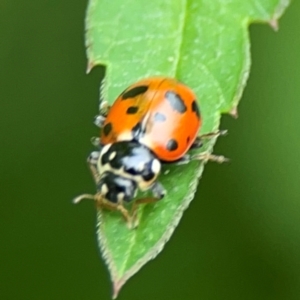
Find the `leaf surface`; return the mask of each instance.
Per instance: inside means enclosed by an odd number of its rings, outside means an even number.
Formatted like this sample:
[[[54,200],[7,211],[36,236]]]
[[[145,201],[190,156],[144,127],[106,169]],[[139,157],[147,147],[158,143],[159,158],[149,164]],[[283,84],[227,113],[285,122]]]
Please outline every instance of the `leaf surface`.
[[[265,22],[276,28],[278,19],[288,4],[289,0],[175,0],[154,0],[150,1],[136,0],[90,0],[86,18],[86,42],[88,61],[88,70],[97,65],[106,65],[105,81],[102,91],[102,97],[110,103],[128,86],[142,78],[159,75],[174,77],[191,87],[197,94],[203,120],[202,133],[212,132],[218,129],[222,112],[237,115],[237,106],[250,71],[250,48],[248,27],[251,22]],[[98,211],[98,227],[97,232],[99,245],[110,272],[113,284],[113,296],[116,297],[123,284],[148,261],[157,255],[171,236],[184,211],[192,200],[204,166],[204,162],[194,161],[188,164],[178,166],[166,165],[159,179],[169,193],[161,202],[142,206],[139,211],[140,225],[136,230],[129,230],[118,212]],[[206,143],[200,151],[212,151],[215,139]]]

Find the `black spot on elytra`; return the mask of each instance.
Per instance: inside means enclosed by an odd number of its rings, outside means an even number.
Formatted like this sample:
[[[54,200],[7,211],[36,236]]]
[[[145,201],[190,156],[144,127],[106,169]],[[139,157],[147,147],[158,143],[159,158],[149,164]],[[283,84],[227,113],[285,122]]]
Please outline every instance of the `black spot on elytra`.
[[[126,112],[126,114],[133,114],[137,113],[137,112],[139,108],[136,106],[132,106],[128,108]]]
[[[166,116],[163,114],[158,112],[156,113],[155,113],[154,117],[154,121],[157,122],[162,122],[166,121]]]
[[[167,144],[166,148],[168,148],[166,149],[170,151],[174,151],[178,148],[178,144],[176,140],[174,139],[170,139]]]
[[[176,93],[172,91],[168,91],[167,93],[166,91],[165,97],[168,101],[174,110],[180,113],[182,113],[186,112],[187,108],[182,98]]]
[[[143,85],[135,87],[134,87],[130,89],[125,91],[121,94],[122,100],[127,100],[125,99],[133,98],[141,94],[145,93],[148,89],[150,87]]]
[[[199,119],[200,117],[200,112],[199,107],[195,99],[192,103],[192,106],[191,106],[193,113],[194,111]]]
[[[111,123],[107,123],[103,128],[103,132],[106,137],[111,131],[112,129],[112,124]]]
[[[190,142],[190,136],[188,136],[187,139],[187,144],[191,143]]]

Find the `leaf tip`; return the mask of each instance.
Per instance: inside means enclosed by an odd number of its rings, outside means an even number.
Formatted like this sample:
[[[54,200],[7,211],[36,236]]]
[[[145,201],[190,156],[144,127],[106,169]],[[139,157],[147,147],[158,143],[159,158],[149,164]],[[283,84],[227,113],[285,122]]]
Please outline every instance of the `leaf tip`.
[[[120,280],[115,280],[117,281],[113,281],[113,292],[112,299],[116,299],[124,283],[124,281]]]
[[[92,61],[88,61],[87,68],[86,69],[86,73],[89,74],[91,70],[92,70],[95,65]]]
[[[229,113],[233,118],[237,119],[238,118],[238,114],[237,107],[238,106],[233,107]]]
[[[278,31],[279,28],[278,21],[277,19],[273,19],[269,21],[269,24],[274,31]]]

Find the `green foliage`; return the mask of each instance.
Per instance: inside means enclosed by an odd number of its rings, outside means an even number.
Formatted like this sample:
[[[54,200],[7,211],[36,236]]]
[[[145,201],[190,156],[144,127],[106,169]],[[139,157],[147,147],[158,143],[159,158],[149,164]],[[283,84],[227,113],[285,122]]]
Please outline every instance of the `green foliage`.
[[[221,113],[230,113],[236,116],[236,109],[248,76],[250,67],[250,47],[248,33],[248,25],[252,22],[267,22],[275,28],[277,20],[287,5],[288,0],[251,0],[213,1],[209,0],[147,1],[138,0],[134,1],[124,0],[115,1],[101,0],[91,0],[88,7],[86,23],[86,41],[89,69],[96,65],[106,65],[106,74],[102,97],[111,103],[122,90],[139,79],[156,75],[163,75],[177,78],[192,88],[197,95],[204,123],[200,133],[212,132],[219,127]],[[183,213],[193,198],[199,178],[203,170],[203,162],[194,161],[186,165],[165,167],[159,179],[169,193],[161,202],[141,207],[139,212],[140,224],[136,230],[129,230],[118,212],[98,211],[98,238],[102,253],[110,271],[114,287],[115,298],[123,284],[147,262],[159,253],[172,234]],[[210,140],[200,151],[211,151],[216,140]]]

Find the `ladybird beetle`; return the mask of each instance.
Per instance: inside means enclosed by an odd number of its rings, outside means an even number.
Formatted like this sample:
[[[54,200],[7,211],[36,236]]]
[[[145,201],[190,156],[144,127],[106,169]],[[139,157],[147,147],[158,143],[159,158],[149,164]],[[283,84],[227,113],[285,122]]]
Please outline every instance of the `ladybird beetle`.
[[[103,129],[101,135],[101,143],[104,144],[114,143],[120,141],[129,141],[134,140],[150,149],[160,160],[167,161],[174,161],[179,159],[189,150],[195,139],[201,125],[201,119],[200,112],[195,95],[190,88],[179,82],[174,79],[157,77],[142,80],[128,87],[116,100],[110,109],[103,125]]]
[[[130,86],[121,93],[107,112],[97,118],[96,122],[101,128],[99,143],[100,151],[92,153],[88,159],[89,164],[96,182],[98,194],[94,195],[83,195],[78,197],[73,201],[78,202],[84,198],[95,199],[98,205],[121,211],[131,228],[136,211],[130,214],[123,204],[134,199],[138,190],[151,190],[154,197],[136,200],[133,206],[135,210],[138,204],[159,200],[166,194],[163,186],[156,180],[161,170],[161,164],[165,162],[175,162],[185,158],[188,150],[194,146],[201,146],[201,140],[197,135],[202,123],[200,112],[194,92],[185,85],[172,78],[160,77],[154,77],[141,80]],[[208,159],[223,161],[226,158],[209,155]],[[206,134],[207,137],[219,135],[221,132]],[[203,159],[200,155],[197,159]],[[137,220],[134,220],[136,226]]]

